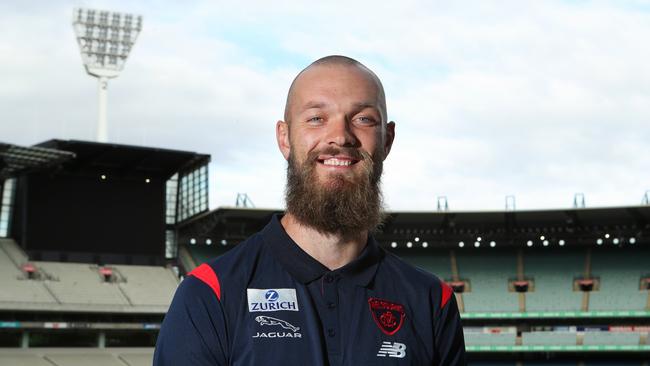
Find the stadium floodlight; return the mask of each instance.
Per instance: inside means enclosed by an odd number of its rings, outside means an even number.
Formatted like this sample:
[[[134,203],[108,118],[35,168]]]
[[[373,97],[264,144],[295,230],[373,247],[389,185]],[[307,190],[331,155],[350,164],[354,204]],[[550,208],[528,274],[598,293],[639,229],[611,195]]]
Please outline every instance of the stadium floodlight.
[[[73,12],[73,26],[80,49],[84,65],[88,74],[98,78],[98,117],[97,140],[101,142],[106,142],[108,137],[107,126],[107,91],[108,79],[117,77],[122,70],[130,52],[142,27],[142,16],[129,14],[90,9],[76,8]]]
[[[596,241],[597,246],[598,245],[602,245],[603,244],[603,240],[600,238],[599,237]]]
[[[526,244],[527,244],[528,247],[532,247],[533,246],[533,242],[534,241],[528,240]]]
[[[636,238],[634,237],[630,237],[629,239],[629,243],[631,244],[635,244],[636,242]]]
[[[465,244],[464,243],[463,241],[460,241],[458,245],[460,248],[463,248]]]
[[[614,245],[618,245],[620,241],[619,238],[614,238],[613,241],[612,241]]]
[[[410,242],[407,242],[406,246],[408,247],[406,248],[411,248],[413,246],[412,242],[408,241]]]
[[[423,249],[424,248],[427,248],[428,246],[428,242],[424,241],[422,244]]]
[[[490,247],[495,247],[496,246],[496,242],[495,241],[491,241],[490,243]]]
[[[563,239],[560,239],[559,241],[559,245],[562,246],[564,246],[565,242]]]
[[[392,242],[391,245],[392,248],[396,248],[397,247],[397,243],[396,242]]]

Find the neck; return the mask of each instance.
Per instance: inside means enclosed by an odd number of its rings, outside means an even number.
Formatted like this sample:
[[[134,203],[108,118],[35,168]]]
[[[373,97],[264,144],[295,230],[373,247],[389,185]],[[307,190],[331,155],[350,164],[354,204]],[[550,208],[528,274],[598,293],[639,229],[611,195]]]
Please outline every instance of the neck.
[[[357,258],[367,243],[368,231],[363,230],[351,235],[342,236],[338,234],[324,234],[300,222],[291,213],[287,213],[281,218],[281,223],[287,233],[291,238],[305,252],[322,264],[331,270],[335,270],[344,266]]]

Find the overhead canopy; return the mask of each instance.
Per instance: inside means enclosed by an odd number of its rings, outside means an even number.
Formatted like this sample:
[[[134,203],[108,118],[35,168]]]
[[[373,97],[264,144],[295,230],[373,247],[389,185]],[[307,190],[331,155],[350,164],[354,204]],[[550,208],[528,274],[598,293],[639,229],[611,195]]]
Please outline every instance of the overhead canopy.
[[[21,175],[32,171],[54,166],[70,160],[75,157],[75,153],[68,151],[43,147],[26,147],[0,142],[0,179],[4,179]]]
[[[71,140],[61,140],[53,139],[36,145],[42,148],[70,151],[75,153],[76,158],[66,164],[66,168],[77,171],[109,169],[119,171],[126,175],[150,175],[168,178],[177,172],[186,170],[206,164],[210,161],[210,155],[185,151],[127,145]]]

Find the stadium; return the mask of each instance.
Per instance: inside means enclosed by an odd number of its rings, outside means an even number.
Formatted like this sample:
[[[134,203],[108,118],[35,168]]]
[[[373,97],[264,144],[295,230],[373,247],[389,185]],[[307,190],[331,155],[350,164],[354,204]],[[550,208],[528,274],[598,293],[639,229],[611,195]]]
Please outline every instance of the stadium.
[[[29,147],[1,143],[0,280],[0,365],[87,365],[133,366],[150,365],[157,332],[178,283],[197,265],[222,254],[263,227],[277,210],[249,208],[245,196],[238,200],[239,206],[208,210],[208,155],[184,151],[72,140],[51,140]],[[470,365],[647,365],[650,352],[650,204],[640,206],[518,211],[454,212],[442,206],[429,212],[391,212],[376,237],[383,247],[422,269],[434,273],[453,287],[461,313]]]
[[[505,209],[450,210],[445,197],[438,197],[437,206],[426,206],[432,191],[417,189],[435,184],[442,191],[466,184],[455,196],[475,190],[492,193],[506,181],[533,194],[557,194],[552,184],[609,186],[599,191],[617,199],[647,181],[648,95],[647,51],[648,7],[634,2],[622,5],[567,1],[489,6],[441,6],[417,1],[403,8],[369,9],[368,4],[345,2],[349,14],[372,14],[373,21],[340,22],[340,4],[305,9],[281,2],[235,5],[200,2],[191,6],[120,3],[125,7],[152,14],[151,46],[141,56],[116,101],[119,106],[109,140],[107,83],[120,74],[142,28],[142,15],[74,8],[70,30],[68,4],[53,2],[38,7],[16,3],[0,6],[2,59],[0,146],[0,366],[151,366],[158,334],[177,287],[192,270],[232,249],[265,226],[283,208],[256,208],[247,194],[238,194],[235,206],[226,206],[209,195],[230,195],[242,180],[258,180],[257,192],[278,198],[280,190],[271,183],[281,161],[264,123],[282,102],[290,78],[317,54],[348,54],[366,58],[391,90],[390,113],[405,121],[399,160],[386,163],[392,200],[407,202],[402,210],[390,210],[375,235],[382,249],[445,281],[452,289],[461,314],[469,366],[590,365],[650,366],[650,190],[639,204],[585,206],[584,194],[576,194],[572,207],[516,210],[513,196],[507,196]],[[97,126],[88,123],[87,87],[67,57],[79,56],[59,42],[63,27],[74,33],[86,72],[97,80]],[[227,189],[209,173],[222,164],[249,168],[219,171]],[[613,22],[627,27],[604,27]]]

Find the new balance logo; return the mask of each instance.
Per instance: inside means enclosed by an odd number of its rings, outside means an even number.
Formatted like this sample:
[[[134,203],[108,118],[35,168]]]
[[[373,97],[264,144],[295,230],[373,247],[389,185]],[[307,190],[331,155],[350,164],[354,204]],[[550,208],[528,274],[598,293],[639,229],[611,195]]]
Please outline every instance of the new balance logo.
[[[406,355],[406,345],[401,343],[395,342],[391,342],[383,341],[381,347],[377,354],[378,357],[385,357],[404,358]]]

